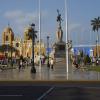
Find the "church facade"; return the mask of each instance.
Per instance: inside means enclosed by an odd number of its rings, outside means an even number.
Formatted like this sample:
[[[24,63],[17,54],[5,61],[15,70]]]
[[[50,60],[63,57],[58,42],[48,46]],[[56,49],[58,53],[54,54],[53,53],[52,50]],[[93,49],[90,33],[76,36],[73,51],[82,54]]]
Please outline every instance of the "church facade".
[[[25,28],[23,36],[24,35],[23,39],[19,38],[21,37],[15,37],[14,33],[11,27],[7,26],[9,27],[6,27],[2,33],[2,45],[6,45],[12,47],[16,49],[15,51],[10,50],[6,50],[3,52],[2,52],[5,56],[10,57],[17,57],[15,58],[22,56],[25,58],[27,57],[32,58],[32,39],[30,38],[29,37],[28,33],[30,29],[30,27],[26,28]],[[46,53],[46,51],[44,43],[43,44],[42,40],[40,44],[37,40],[37,42],[35,42],[34,49],[34,55],[39,55],[39,46],[41,46],[41,55],[45,55]],[[6,49],[8,49],[7,47]]]

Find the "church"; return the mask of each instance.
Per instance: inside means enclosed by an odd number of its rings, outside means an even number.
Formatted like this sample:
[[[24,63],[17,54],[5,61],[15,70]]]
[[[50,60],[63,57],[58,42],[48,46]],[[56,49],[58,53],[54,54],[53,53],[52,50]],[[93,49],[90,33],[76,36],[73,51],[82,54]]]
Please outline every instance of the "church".
[[[12,28],[8,25],[9,26],[5,28],[2,33],[2,48],[0,49],[3,49],[5,50],[1,51],[3,50],[1,50],[0,53],[1,54],[5,56],[6,57],[13,57],[20,58],[18,57],[23,56],[25,58],[27,57],[32,58],[32,40],[33,39],[29,38],[28,32],[29,34],[30,27],[26,28],[25,28],[23,36],[24,35],[23,39],[19,38],[21,37],[15,37],[15,35]],[[45,45],[42,40],[40,44],[39,41],[36,41],[34,47],[34,53],[35,57],[37,55],[39,55],[39,46],[41,46],[41,55],[45,55],[46,54],[46,50]],[[4,49],[4,47],[5,45],[5,49]]]

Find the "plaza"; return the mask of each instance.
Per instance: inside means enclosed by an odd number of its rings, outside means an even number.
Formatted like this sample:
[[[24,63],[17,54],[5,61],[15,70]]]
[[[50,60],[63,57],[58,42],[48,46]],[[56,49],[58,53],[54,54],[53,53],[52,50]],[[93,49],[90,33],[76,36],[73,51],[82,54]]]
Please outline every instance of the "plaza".
[[[31,67],[32,66],[26,66],[26,67],[19,70],[17,65],[16,67],[15,65],[14,69],[12,69],[0,70],[0,81],[56,81],[54,82],[59,81],[71,81],[69,80],[76,81],[99,81],[100,79],[100,72],[93,71],[89,71],[85,68],[75,69],[77,68],[72,67],[72,65],[69,65],[69,70],[67,74],[66,71],[66,65],[65,61],[58,61],[60,62],[56,62],[54,65],[54,69],[49,68],[48,69],[47,64],[41,66],[41,70],[39,66],[35,66],[36,70],[36,71],[35,75],[34,73],[30,73]]]

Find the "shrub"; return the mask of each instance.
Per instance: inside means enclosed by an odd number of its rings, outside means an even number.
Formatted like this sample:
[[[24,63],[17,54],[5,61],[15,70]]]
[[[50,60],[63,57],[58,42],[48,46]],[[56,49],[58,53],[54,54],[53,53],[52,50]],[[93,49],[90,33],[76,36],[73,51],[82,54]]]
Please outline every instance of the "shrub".
[[[84,59],[84,63],[87,64],[91,63],[91,57],[90,59],[89,55],[86,55]]]

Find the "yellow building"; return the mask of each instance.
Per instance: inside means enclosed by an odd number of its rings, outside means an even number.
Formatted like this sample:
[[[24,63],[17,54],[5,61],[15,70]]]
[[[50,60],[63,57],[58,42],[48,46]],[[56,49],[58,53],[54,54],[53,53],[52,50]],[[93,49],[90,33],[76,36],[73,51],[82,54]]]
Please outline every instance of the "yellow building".
[[[8,26],[7,29],[6,27],[2,33],[2,45],[8,45],[12,47],[13,46],[14,36],[13,30]],[[3,53],[7,56],[11,56],[11,52],[10,51],[9,53],[7,49],[6,52]],[[6,48],[8,49],[8,47]]]
[[[15,48],[17,51],[15,52],[7,51],[3,53],[9,57],[13,56],[14,57],[20,57],[21,55],[25,58],[28,57],[32,58],[32,40],[29,36],[28,34],[31,28],[30,27],[26,28],[25,27],[24,34],[24,38],[22,39],[19,37],[14,37],[14,33],[11,27],[7,26],[9,27],[6,27],[2,33],[2,45],[8,45]],[[38,41],[37,41],[34,46],[34,54],[37,55],[39,54],[39,46],[41,46],[41,55],[46,54],[46,51],[44,43],[43,44],[42,40],[40,45]]]
[[[94,57],[99,56],[100,58],[100,44],[99,46],[95,46],[93,50],[94,51],[94,55],[93,53]]]
[[[24,32],[23,48],[24,50],[22,55],[23,55],[23,57],[31,57],[32,58],[32,41],[28,34],[29,33],[30,27],[26,28]],[[41,51],[41,55],[43,55],[46,54],[46,49],[45,49],[45,46],[44,43],[41,41],[41,43],[39,43],[38,41],[37,42],[36,41],[34,46],[34,55],[39,55],[39,45],[41,49],[40,51]],[[26,48],[27,48],[27,49]],[[26,50],[25,49],[26,49]]]
[[[13,52],[12,55],[14,57],[20,57],[18,56],[22,55],[22,41],[20,37],[15,37],[13,43],[13,47],[17,50],[19,50],[17,52]]]

